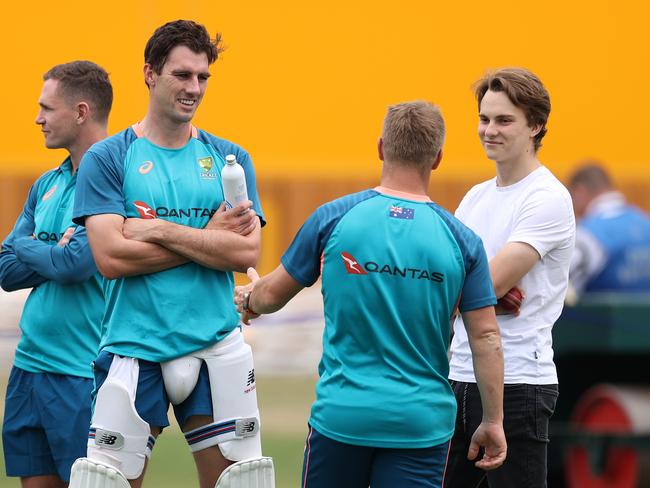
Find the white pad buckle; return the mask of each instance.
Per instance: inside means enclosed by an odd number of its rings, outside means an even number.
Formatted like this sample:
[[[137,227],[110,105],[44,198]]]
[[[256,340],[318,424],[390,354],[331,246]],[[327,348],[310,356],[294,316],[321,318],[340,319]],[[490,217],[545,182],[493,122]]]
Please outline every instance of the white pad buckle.
[[[275,488],[275,482],[274,468],[272,458],[268,457],[259,457],[240,461],[231,465],[223,471],[214,488]]]
[[[121,472],[114,467],[108,464],[86,458],[78,458],[72,466],[69,488],[130,488],[130,484]]]

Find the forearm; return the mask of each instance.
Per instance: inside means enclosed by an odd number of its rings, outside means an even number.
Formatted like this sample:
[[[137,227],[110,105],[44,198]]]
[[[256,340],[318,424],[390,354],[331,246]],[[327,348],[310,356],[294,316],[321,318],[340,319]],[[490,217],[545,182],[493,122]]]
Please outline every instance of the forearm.
[[[528,244],[521,242],[509,242],[489,261],[490,274],[492,279],[495,292],[497,298],[501,298],[512,288],[520,283],[522,279],[533,267],[541,259],[540,256],[534,248]]]
[[[248,268],[256,266],[260,253],[260,226],[258,218],[254,232],[244,236],[234,232],[224,230],[204,229],[198,229],[166,222],[151,229],[147,239],[185,257],[190,260],[207,267],[224,271],[232,271],[245,272]]]
[[[151,243],[122,239],[107,252],[93,250],[97,266],[104,277],[111,279],[159,272],[187,263],[188,259],[161,246]]]
[[[470,337],[470,345],[472,352],[474,371],[481,398],[483,410],[483,420],[489,422],[501,422],[503,418],[503,383],[504,375],[503,354],[499,332],[496,330],[483,333],[479,336]]]
[[[123,233],[125,220],[122,216],[114,214],[101,214],[88,217],[85,222],[89,242],[97,267],[102,275],[109,279],[113,279],[128,276],[147,274],[158,272],[186,263],[187,259],[175,253],[156,244],[127,239]]]
[[[280,309],[303,288],[303,285],[297,281],[287,272],[281,263],[274,271],[260,279],[253,267],[247,270],[248,276],[252,282],[245,286],[237,286],[235,289],[235,295],[234,299],[239,311],[243,313],[243,317],[248,313],[252,319],[254,314],[255,315],[272,313]],[[243,323],[248,323],[246,318]]]
[[[268,278],[272,275],[267,275],[255,284],[254,292],[250,293],[248,306],[251,311],[260,314],[269,314],[277,311],[284,307],[289,300],[294,296],[293,294],[281,293],[281,290],[271,284],[273,280]]]

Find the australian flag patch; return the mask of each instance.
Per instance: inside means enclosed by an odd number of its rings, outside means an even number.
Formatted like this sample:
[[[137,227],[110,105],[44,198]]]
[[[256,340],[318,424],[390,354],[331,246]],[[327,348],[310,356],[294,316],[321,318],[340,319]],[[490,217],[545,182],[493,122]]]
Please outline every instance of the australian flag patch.
[[[389,209],[389,217],[393,218],[410,220],[414,220],[414,209],[412,208],[402,207],[394,205],[391,205]]]

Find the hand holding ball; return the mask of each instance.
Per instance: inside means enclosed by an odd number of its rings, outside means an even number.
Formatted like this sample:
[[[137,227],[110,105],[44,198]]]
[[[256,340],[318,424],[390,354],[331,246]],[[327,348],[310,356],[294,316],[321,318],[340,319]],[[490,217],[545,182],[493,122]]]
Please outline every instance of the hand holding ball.
[[[498,299],[497,304],[505,313],[510,314],[518,315],[524,298],[522,291],[517,287],[513,287],[502,297]]]

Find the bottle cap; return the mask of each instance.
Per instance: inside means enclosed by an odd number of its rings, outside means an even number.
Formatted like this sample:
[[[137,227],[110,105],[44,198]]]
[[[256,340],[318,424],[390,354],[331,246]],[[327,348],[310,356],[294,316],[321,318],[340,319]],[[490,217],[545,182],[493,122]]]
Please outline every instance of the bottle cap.
[[[232,154],[228,154],[225,159],[227,164],[232,165],[236,163],[236,156]]]

